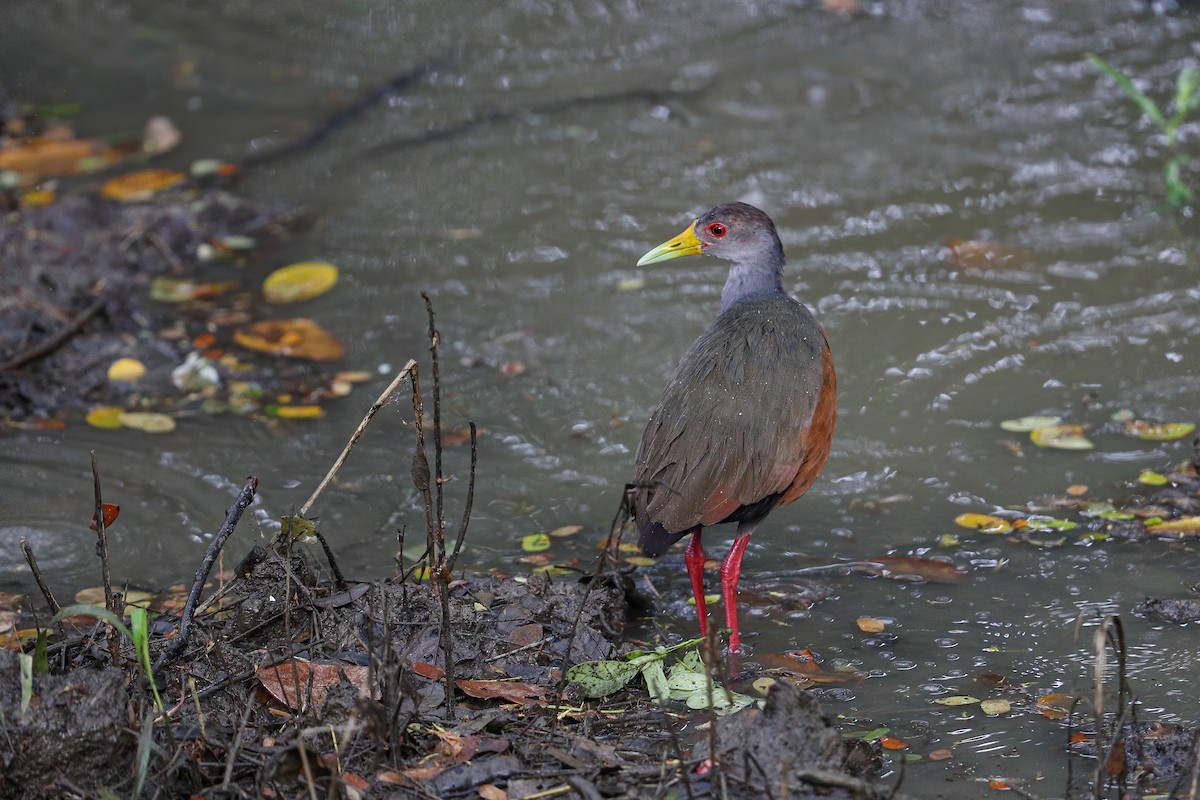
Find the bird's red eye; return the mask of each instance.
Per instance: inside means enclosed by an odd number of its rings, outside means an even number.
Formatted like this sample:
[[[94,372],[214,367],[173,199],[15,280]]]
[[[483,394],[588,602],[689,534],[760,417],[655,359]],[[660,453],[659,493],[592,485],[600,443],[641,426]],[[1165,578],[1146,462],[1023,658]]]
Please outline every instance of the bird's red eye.
[[[721,238],[725,236],[727,232],[727,227],[723,224],[714,222],[709,224],[706,228],[706,232],[711,236],[715,238]]]

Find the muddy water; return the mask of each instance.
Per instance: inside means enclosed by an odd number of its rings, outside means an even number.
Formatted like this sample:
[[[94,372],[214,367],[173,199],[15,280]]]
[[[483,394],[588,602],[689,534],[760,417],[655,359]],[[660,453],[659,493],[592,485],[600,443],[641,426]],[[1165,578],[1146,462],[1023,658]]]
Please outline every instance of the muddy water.
[[[122,576],[154,586],[188,575],[246,474],[260,477],[262,500],[241,541],[273,531],[272,519],[305,499],[392,370],[423,351],[422,289],[434,295],[445,343],[447,419],[485,428],[469,555],[477,565],[519,570],[519,536],[572,523],[587,529],[557,552],[585,559],[613,515],[642,424],[681,352],[714,316],[725,271],[717,260],[689,259],[641,271],[635,260],[715,202],[743,198],[774,215],[790,258],[787,284],[826,324],[841,376],[840,429],[825,476],[807,496],[763,525],[746,558],[745,632],[757,657],[800,646],[859,667],[869,680],[825,693],[828,710],[867,725],[889,725],[920,754],[950,747],[953,760],[910,764],[904,788],[921,796],[976,797],[988,776],[1025,780],[1042,796],[1064,791],[1063,728],[1022,706],[1003,718],[932,703],[938,696],[987,692],[972,676],[999,673],[1030,698],[1051,690],[1090,690],[1089,642],[1100,612],[1124,614],[1140,717],[1197,724],[1200,702],[1193,680],[1200,653],[1193,631],[1133,618],[1128,611],[1145,594],[1180,597],[1195,581],[1200,558],[1193,546],[1103,544],[1042,549],[954,529],[951,519],[1087,483],[1096,497],[1120,496],[1117,481],[1184,459],[1186,447],[1101,435],[1090,453],[1007,449],[998,421],[1036,412],[1098,425],[1122,408],[1159,421],[1197,421],[1200,312],[1195,222],[1160,215],[1162,140],[1083,56],[1098,51],[1163,98],[1178,68],[1199,56],[1200,17],[1151,15],[1135,3],[877,3],[850,21],[798,3],[466,3],[441,6],[344,1],[307,9],[266,2],[177,7],[9,0],[0,12],[0,77],[33,100],[84,100],[87,132],[137,129],[151,112],[171,115],[187,136],[176,162],[201,156],[242,157],[287,140],[361,91],[431,57],[439,60],[431,77],[308,154],[253,171],[244,189],[311,209],[320,227],[277,260],[324,257],[344,267],[340,288],[303,308],[347,341],[347,366],[375,370],[379,379],[317,423],[274,428],[226,418],[188,420],[175,434],[151,439],[72,426],[57,435],[6,434],[0,442],[2,588],[26,587],[16,540],[27,534],[58,586],[94,584],[87,451],[98,450],[108,494],[124,507],[113,533]],[[417,500],[406,479],[409,442],[403,402],[383,413],[318,511],[351,574],[387,573],[398,528],[421,529]],[[796,587],[800,568],[889,554],[946,555],[970,571],[970,581],[950,587],[828,576],[832,597],[810,610],[753,593],[754,585]],[[628,100],[525,115],[415,147],[405,141],[480,113],[637,88],[680,92],[666,101]],[[681,558],[649,570],[665,600],[657,621],[684,635],[693,631]],[[998,260],[967,266],[947,256],[947,240],[996,241]],[[466,453],[447,454],[452,514],[465,483]],[[853,620],[863,614],[893,619],[889,634],[860,634]],[[940,535],[958,532],[963,546],[939,550]],[[706,539],[717,552],[731,532],[714,529]],[[525,373],[506,379],[503,363],[522,362]]]

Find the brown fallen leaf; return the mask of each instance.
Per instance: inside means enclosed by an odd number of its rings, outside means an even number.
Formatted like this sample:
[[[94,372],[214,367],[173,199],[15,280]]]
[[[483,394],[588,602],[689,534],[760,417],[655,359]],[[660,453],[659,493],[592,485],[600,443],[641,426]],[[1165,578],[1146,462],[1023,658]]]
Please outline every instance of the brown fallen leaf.
[[[184,173],[163,169],[144,169],[115,177],[105,182],[100,189],[100,195],[106,199],[122,202],[143,202],[151,199],[155,194],[178,185],[186,181],[187,177]]]
[[[1147,526],[1146,531],[1153,534],[1177,534],[1181,538],[1192,535],[1200,534],[1200,516],[1191,516]]]
[[[51,175],[70,175],[96,171],[119,161],[122,156],[122,152],[98,140],[86,139],[56,140],[44,137],[37,137],[0,147],[0,171],[15,171],[22,179],[32,182]]]
[[[238,344],[252,350],[314,361],[323,361],[341,358],[344,354],[344,349],[340,342],[313,321],[306,319],[260,321],[246,328],[235,331],[234,338]]]
[[[537,705],[546,702],[549,691],[548,687],[543,687],[518,681],[496,680],[471,680],[462,679],[455,681],[458,688],[470,697],[481,699],[499,699],[523,705]]]
[[[966,571],[950,562],[932,559],[904,556],[883,556],[856,563],[854,570],[867,574],[895,580],[923,580],[933,583],[954,583],[964,580],[967,576]]]
[[[345,678],[358,688],[360,692],[379,698],[379,692],[369,685],[369,668],[364,666],[325,662],[312,662],[295,659],[277,664],[261,667],[257,671],[258,680],[276,700],[291,709],[297,710],[302,707],[317,708],[324,702],[331,687],[335,686]]]

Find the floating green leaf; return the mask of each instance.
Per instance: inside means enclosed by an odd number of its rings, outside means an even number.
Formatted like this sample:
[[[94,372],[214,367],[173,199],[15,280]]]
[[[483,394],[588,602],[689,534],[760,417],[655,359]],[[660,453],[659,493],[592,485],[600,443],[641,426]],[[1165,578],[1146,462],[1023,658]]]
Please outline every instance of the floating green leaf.
[[[1033,431],[1039,428],[1056,425],[1061,422],[1061,418],[1054,416],[1027,416],[1027,417],[1005,420],[1000,423],[1001,429],[1010,432],[1024,433]]]
[[[1152,486],[1161,486],[1170,483],[1170,479],[1162,474],[1149,470],[1145,470],[1139,475],[1138,480],[1141,484]]]
[[[1192,423],[1171,423],[1155,424],[1136,420],[1126,423],[1125,432],[1142,440],[1155,441],[1172,441],[1191,434],[1197,427]]]
[[[1007,520],[997,516],[974,513],[964,513],[955,518],[955,523],[960,526],[988,533],[1006,533],[1012,529],[1011,523]]]
[[[935,703],[948,706],[961,706],[975,704],[981,701],[977,698],[966,695],[954,695],[934,700]]]
[[[551,547],[551,539],[546,533],[537,533],[524,536],[521,540],[521,547],[524,552],[539,552],[547,550]]]
[[[1071,530],[1079,526],[1077,522],[1042,516],[1031,516],[1026,519],[1026,527],[1031,530],[1042,531],[1052,530],[1057,531],[1064,531]]]

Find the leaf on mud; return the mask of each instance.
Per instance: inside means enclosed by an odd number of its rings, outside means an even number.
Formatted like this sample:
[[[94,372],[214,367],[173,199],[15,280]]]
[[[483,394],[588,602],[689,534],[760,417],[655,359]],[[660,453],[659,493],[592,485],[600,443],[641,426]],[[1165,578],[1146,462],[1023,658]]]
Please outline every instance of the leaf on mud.
[[[649,696],[655,704],[662,705],[668,702],[672,695],[661,660],[655,660],[643,667],[642,674]]]
[[[1045,448],[1072,450],[1086,450],[1094,448],[1094,444],[1084,436],[1084,429],[1082,425],[1074,424],[1066,424],[1064,425],[1053,425],[1037,428],[1030,433],[1030,439],[1035,445]]]
[[[1190,516],[1146,526],[1147,532],[1155,534],[1195,534],[1200,533],[1200,516]]]
[[[958,706],[971,705],[980,703],[980,699],[967,695],[954,695],[936,699],[933,702],[940,705],[953,706]]]
[[[420,676],[431,679],[438,679],[444,676],[444,669],[437,665],[425,662],[414,662],[410,668],[412,672]]]
[[[105,406],[92,409],[85,417],[87,424],[95,428],[113,430],[123,427],[119,416],[125,411],[120,407]]]
[[[987,533],[994,533],[999,534],[1009,532],[1013,527],[1007,519],[995,516],[976,513],[965,513],[957,516],[954,521],[957,525]]]
[[[1193,432],[1196,427],[1194,423],[1174,423],[1154,424],[1138,420],[1127,422],[1124,428],[1125,432],[1142,440],[1155,441],[1169,441],[1179,439]]]
[[[246,329],[238,329],[234,334],[235,341],[242,346],[255,351],[314,361],[323,361],[341,358],[344,354],[344,348],[336,339],[313,321],[306,319],[259,321]]]
[[[257,673],[260,682],[275,699],[290,709],[297,710],[301,708],[318,708],[325,700],[331,687],[337,686],[345,678],[362,693],[378,698],[378,691],[370,692],[369,668],[364,666],[324,662],[312,662],[294,659],[286,662],[258,668]]]
[[[146,374],[146,366],[137,359],[131,358],[122,358],[112,362],[107,371],[107,378],[110,382],[121,383],[134,383]]]
[[[884,556],[866,560],[855,565],[855,570],[871,575],[896,580],[923,580],[934,583],[956,583],[968,577],[966,571],[947,561],[905,556]]]
[[[163,277],[158,277],[152,281],[149,291],[151,299],[164,303],[181,303],[199,300],[212,299],[240,288],[242,282],[234,280],[198,283],[190,280],[181,280]]]
[[[525,535],[521,540],[521,547],[523,551],[533,553],[548,550],[551,546],[551,541],[548,535],[543,533]]]
[[[509,800],[509,796],[506,791],[492,784],[482,784],[476,790],[479,796],[480,800]]]
[[[123,155],[120,151],[98,140],[84,139],[53,140],[45,138],[34,138],[0,148],[0,171],[10,170],[19,173],[27,179],[35,180],[52,175],[69,175],[101,169],[119,161]]]
[[[167,433],[175,430],[176,424],[173,418],[165,414],[153,412],[123,412],[118,416],[122,426],[150,433]]]
[[[541,641],[544,637],[544,630],[542,625],[536,622],[518,626],[512,630],[508,637],[508,642],[513,645],[519,647],[529,646]]]
[[[266,278],[263,284],[263,293],[266,300],[271,303],[282,304],[298,302],[316,297],[326,292],[336,284],[339,272],[336,266],[323,262],[310,261],[296,263],[277,269]]]
[[[1005,420],[1000,423],[1000,428],[1006,431],[1013,432],[1027,433],[1043,427],[1053,426],[1061,422],[1061,418],[1054,416],[1030,416],[1016,419]]]
[[[569,668],[566,675],[568,681],[578,686],[586,698],[598,698],[610,695],[627,685],[641,670],[643,664],[635,662],[614,660],[602,660],[582,663]]]
[[[106,503],[102,503],[102,508],[103,522],[106,529],[113,525],[118,517],[120,509],[119,504]],[[96,530],[97,524],[96,515],[94,512],[90,525],[91,530]]]
[[[163,169],[145,169],[112,178],[104,183],[100,189],[100,195],[107,199],[122,202],[143,202],[152,199],[155,194],[178,185],[188,179],[184,173]]]
[[[549,691],[547,687],[539,686],[519,681],[495,680],[476,680],[458,679],[455,685],[468,696],[480,699],[499,699],[523,705],[537,705],[545,702]]]

